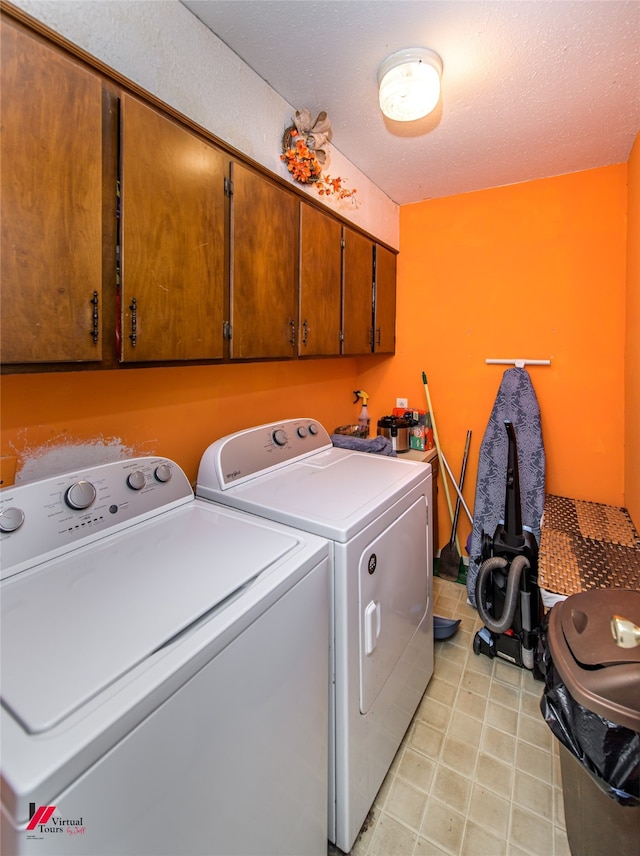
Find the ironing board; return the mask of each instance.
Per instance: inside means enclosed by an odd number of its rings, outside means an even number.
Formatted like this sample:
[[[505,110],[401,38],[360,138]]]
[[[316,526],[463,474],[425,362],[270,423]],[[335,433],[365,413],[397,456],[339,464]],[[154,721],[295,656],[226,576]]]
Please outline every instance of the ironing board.
[[[505,370],[480,448],[467,586],[469,602],[476,606],[475,583],[482,560],[481,554],[483,532],[492,537],[499,523],[503,523],[505,500],[508,450],[508,438],[504,423],[512,421],[516,435],[521,502],[522,526],[533,533],[539,545],[545,494],[545,457],[538,401],[529,375],[525,368],[516,367]]]
[[[544,604],[548,608],[557,600],[589,589],[604,588],[619,588],[640,590],[640,538],[626,509],[608,505],[572,499],[549,494],[545,498],[538,562],[538,580]]]

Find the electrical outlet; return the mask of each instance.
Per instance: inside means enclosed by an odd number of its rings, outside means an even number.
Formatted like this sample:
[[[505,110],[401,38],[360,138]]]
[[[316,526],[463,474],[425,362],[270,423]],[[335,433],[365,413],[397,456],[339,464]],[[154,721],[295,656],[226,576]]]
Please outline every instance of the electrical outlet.
[[[396,398],[396,407],[400,408],[404,408],[407,409],[408,407],[408,399],[406,398]]]
[[[17,464],[17,456],[2,456],[0,459],[0,488],[6,487],[14,484]]]

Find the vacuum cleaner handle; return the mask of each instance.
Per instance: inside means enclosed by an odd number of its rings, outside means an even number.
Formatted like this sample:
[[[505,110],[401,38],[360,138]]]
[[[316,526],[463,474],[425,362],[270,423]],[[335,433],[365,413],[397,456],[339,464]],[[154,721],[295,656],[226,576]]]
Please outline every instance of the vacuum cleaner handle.
[[[511,421],[504,422],[508,437],[508,454],[505,499],[504,524],[503,537],[506,544],[511,547],[516,548],[522,547],[524,543],[522,524],[520,500],[520,491],[516,436],[514,427]]]
[[[504,523],[497,526],[492,540],[483,533],[483,559],[493,554],[509,558],[522,555],[527,557],[531,565],[535,567],[537,563],[538,547],[536,539],[532,532],[523,529],[521,512],[517,446],[515,430],[512,422],[505,421],[505,427],[508,437],[508,453],[504,516]]]

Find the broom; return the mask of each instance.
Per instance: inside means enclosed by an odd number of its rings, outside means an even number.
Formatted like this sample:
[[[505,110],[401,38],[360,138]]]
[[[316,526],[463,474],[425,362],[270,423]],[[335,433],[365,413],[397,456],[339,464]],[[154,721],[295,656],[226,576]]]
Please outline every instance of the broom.
[[[457,581],[460,568],[460,555],[459,550],[454,543],[457,532],[457,526],[461,503],[460,494],[463,487],[467,463],[472,432],[468,429],[467,433],[460,478],[458,486],[459,493],[456,503],[451,535],[449,543],[440,551],[440,557],[438,567],[438,572],[441,577],[452,580]]]
[[[422,378],[424,386],[432,424],[436,448],[440,464],[440,469],[442,473],[442,480],[445,490],[446,499],[450,517],[453,524],[453,510],[450,497],[448,484],[446,476],[441,447],[439,440],[435,418],[428,386],[426,373],[422,371]],[[459,550],[459,541],[456,534],[456,542]]]

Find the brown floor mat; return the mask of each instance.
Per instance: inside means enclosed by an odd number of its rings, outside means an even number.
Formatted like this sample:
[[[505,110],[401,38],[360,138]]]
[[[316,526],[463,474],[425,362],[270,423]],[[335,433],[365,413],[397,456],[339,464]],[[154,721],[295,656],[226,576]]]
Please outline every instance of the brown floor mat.
[[[545,500],[538,564],[538,584],[548,591],[564,595],[571,595],[588,589],[603,588],[640,589],[640,538],[626,509],[590,502],[571,499],[548,494]]]

